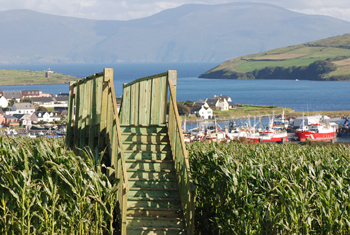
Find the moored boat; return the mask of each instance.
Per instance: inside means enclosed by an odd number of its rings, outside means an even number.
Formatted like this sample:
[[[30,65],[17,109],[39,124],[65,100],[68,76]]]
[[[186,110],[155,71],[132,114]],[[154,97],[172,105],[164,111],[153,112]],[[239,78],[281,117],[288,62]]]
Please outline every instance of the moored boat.
[[[320,121],[322,122],[317,123],[313,123],[308,125],[304,125],[304,121],[302,124],[298,129],[294,130],[294,132],[298,137],[301,141],[309,140],[312,141],[330,141],[336,138],[337,135],[336,130],[337,124],[333,123],[327,123]]]
[[[265,130],[260,131],[257,133],[254,132],[247,136],[247,139],[251,141],[256,143],[261,142],[280,142],[284,143],[284,142],[288,141],[288,135],[286,131],[279,128],[274,128],[274,118],[272,115],[272,117],[269,121],[269,125],[267,126]]]

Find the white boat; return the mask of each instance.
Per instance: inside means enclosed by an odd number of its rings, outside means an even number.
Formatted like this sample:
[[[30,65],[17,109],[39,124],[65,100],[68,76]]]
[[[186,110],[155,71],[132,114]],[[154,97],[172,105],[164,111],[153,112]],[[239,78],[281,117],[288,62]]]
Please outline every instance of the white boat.
[[[304,114],[303,116],[303,120],[301,125],[298,129],[294,130],[294,132],[298,137],[301,141],[309,140],[312,141],[331,141],[335,139],[336,138],[336,134],[337,124],[333,122],[330,122],[328,117],[324,116],[322,117],[318,123],[313,123],[306,125],[305,123]]]
[[[278,119],[274,119],[273,126],[276,127],[281,127],[283,129],[287,129],[289,125],[289,121],[287,120],[285,120],[284,109],[281,116],[282,117]]]
[[[259,131],[258,133],[254,132],[246,138],[249,140],[255,143],[262,142],[285,142],[288,140],[288,136],[287,132],[278,128],[274,128],[274,117],[272,114],[272,118],[269,121],[269,125],[267,126],[265,130]]]

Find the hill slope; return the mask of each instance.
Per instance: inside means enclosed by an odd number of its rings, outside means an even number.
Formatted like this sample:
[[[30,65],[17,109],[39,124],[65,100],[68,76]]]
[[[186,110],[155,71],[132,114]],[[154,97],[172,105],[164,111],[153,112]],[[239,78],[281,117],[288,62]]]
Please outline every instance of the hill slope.
[[[290,11],[273,5],[256,3],[231,3],[215,5],[189,4],[166,10],[149,17],[126,21],[101,21],[49,15],[26,10],[16,10],[0,12],[0,30],[4,36],[0,38],[0,64],[24,63],[92,63],[144,62],[221,62],[231,58],[286,46],[343,34],[350,32],[350,23],[330,17],[323,16],[307,15]]]
[[[350,80],[350,34],[343,35],[312,42],[286,47],[268,51],[261,53],[244,56],[227,61],[199,76],[203,78],[250,79],[293,79],[316,80]]]
[[[0,86],[15,85],[22,85],[45,84],[60,84],[69,83],[70,81],[74,81],[78,79],[76,77],[53,72],[49,73],[49,77],[46,77],[46,72],[44,71],[38,71],[20,70],[0,69]]]

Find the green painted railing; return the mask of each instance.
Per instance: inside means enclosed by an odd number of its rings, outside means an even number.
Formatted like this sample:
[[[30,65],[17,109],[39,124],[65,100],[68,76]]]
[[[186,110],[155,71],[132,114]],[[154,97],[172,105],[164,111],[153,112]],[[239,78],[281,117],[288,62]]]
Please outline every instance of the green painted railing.
[[[114,174],[115,178],[120,179],[117,196],[118,200],[120,216],[121,230],[126,232],[126,220],[127,198],[128,185],[124,158],[122,146],[120,125],[119,122],[115,92],[113,82],[113,69],[103,69],[105,71],[70,84],[69,94],[70,94],[69,100],[68,119],[66,141],[67,146],[72,148],[77,154],[88,145],[94,154],[96,161],[101,153],[105,150],[104,163],[107,167],[107,174],[112,176]]]
[[[168,133],[173,157],[175,161],[175,166],[183,211],[187,230],[187,234],[193,234],[194,228],[195,191],[193,183],[191,179],[188,155],[184,141],[181,126],[181,119],[178,113],[176,102],[176,92],[177,72],[170,70],[168,72],[136,80],[123,86],[123,97],[120,115],[121,124],[145,124],[150,125],[155,124],[166,124],[167,101],[168,95],[168,87],[170,92],[170,98],[168,122]]]
[[[183,212],[186,225],[187,233],[192,234],[194,233],[195,205],[195,189],[191,177],[190,172],[190,168],[188,156],[188,152],[185,145],[184,138],[181,126],[181,119],[178,112],[176,100],[176,71],[169,71],[169,79],[168,83],[170,92],[169,111],[168,120],[168,131],[170,143],[172,150],[172,154],[175,161],[175,166],[180,194]]]
[[[167,91],[168,83],[167,77],[167,73],[163,73],[152,76],[139,79],[127,84],[124,84],[123,89],[122,103],[120,113],[120,123],[123,124],[136,124],[134,125],[143,124],[165,124],[166,122]]]

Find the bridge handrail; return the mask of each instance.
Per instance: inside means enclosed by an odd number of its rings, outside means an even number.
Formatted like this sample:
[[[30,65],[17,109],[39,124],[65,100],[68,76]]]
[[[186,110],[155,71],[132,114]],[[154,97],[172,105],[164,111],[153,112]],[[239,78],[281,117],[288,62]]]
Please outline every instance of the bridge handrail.
[[[67,130],[66,145],[74,150],[78,155],[80,150],[88,146],[93,151],[96,162],[99,154],[105,150],[106,144],[108,148],[106,152],[109,157],[110,166],[114,168],[114,172],[107,169],[107,174],[111,175],[114,173],[119,182],[117,197],[119,207],[121,231],[126,231],[126,216],[127,202],[128,182],[125,161],[123,152],[120,127],[117,109],[117,104],[113,82],[113,69],[104,69],[104,71],[85,78],[76,82],[71,82],[69,90],[69,102]]]
[[[168,133],[170,141],[173,157],[175,161],[175,166],[180,194],[181,198],[182,207],[186,224],[187,234],[193,234],[194,230],[195,198],[195,188],[191,178],[189,161],[188,156],[188,151],[185,145],[183,133],[181,126],[181,119],[178,112],[176,100],[176,90],[171,79],[169,79],[170,101],[169,107],[168,126]],[[173,71],[169,71],[170,74]],[[168,76],[171,78],[171,75]]]

